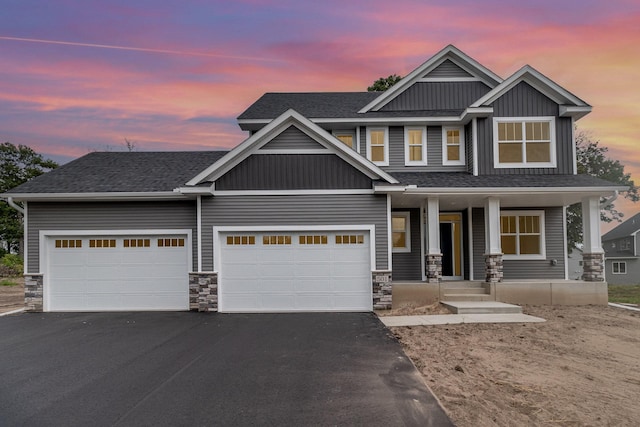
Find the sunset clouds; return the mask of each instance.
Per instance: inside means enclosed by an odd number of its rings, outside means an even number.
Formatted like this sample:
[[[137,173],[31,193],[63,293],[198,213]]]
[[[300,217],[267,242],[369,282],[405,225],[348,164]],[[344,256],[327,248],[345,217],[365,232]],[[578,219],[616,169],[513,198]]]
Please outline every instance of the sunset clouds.
[[[136,141],[139,150],[196,150],[234,147],[247,136],[235,125],[235,117],[266,91],[361,91],[379,76],[408,73],[446,45],[453,44],[504,78],[527,63],[594,106],[594,112],[579,122],[579,127],[591,130],[640,182],[640,156],[635,136],[640,134],[640,91],[636,82],[640,65],[640,3],[627,0],[546,1],[524,2],[502,1],[421,1],[417,0],[327,1],[320,2],[248,0],[227,2],[186,0],[182,2],[117,0],[107,2],[43,1],[5,1],[0,16],[0,140],[30,146],[62,162],[97,149],[121,147],[124,137]]]

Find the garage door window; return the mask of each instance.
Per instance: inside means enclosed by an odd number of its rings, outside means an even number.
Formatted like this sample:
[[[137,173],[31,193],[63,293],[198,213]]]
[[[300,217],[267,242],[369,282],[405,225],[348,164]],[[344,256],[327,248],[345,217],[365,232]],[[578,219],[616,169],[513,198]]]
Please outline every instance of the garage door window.
[[[145,247],[150,247],[150,239],[124,239],[123,242],[124,247],[136,247],[140,248]]]
[[[364,244],[364,235],[360,234],[358,235],[337,235],[336,238],[336,244]]]
[[[302,245],[325,245],[328,243],[328,239],[327,235],[302,235],[304,236],[299,236],[299,243]]]
[[[168,239],[158,239],[158,247],[184,247],[185,243],[185,239],[181,238],[176,238],[170,239],[166,238]]]
[[[55,242],[55,247],[58,248],[81,248],[82,246],[82,240],[76,240],[60,239],[56,239]]]
[[[289,235],[266,235],[264,236],[263,237],[263,245],[291,245],[292,241],[291,236]]]
[[[255,245],[255,236],[241,235],[235,235],[233,236],[227,236],[226,241],[227,245]]]
[[[89,247],[92,248],[115,248],[116,246],[116,240],[114,239],[91,239],[89,242]]]

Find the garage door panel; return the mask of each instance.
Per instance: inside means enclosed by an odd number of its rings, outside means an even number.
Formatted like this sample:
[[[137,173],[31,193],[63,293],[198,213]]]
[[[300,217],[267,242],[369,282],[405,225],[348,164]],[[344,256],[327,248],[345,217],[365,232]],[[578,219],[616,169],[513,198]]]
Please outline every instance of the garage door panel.
[[[341,295],[334,299],[334,307],[337,309],[348,310],[352,310],[357,309],[370,302],[369,298],[359,294],[355,294],[353,295]]]
[[[291,307],[295,307],[295,296],[291,294],[281,294],[274,293],[270,294],[261,294],[261,308],[266,311],[290,311]]]
[[[326,294],[308,293],[310,294],[297,295],[296,300],[296,306],[303,310],[325,310],[328,308],[334,308],[332,301],[332,297]]]
[[[320,248],[318,247],[306,246],[302,246],[300,250],[295,252],[295,261],[302,262],[319,262],[319,260],[323,260],[330,259],[332,251],[332,249],[325,247]]]
[[[295,278],[294,271],[290,268],[291,264],[284,262],[277,262],[272,263],[264,263],[260,265],[260,271],[263,279],[270,279],[274,278],[281,279],[290,279]]]
[[[270,247],[261,247],[264,249],[258,253],[257,262],[264,264],[269,264],[281,262],[284,258],[285,259],[291,260],[296,252],[292,249],[287,247],[281,246],[274,246]]]
[[[295,292],[300,293],[317,293],[320,291],[327,292],[331,292],[331,287],[330,280],[323,278],[310,278],[299,278],[294,282],[295,286],[294,285]]]

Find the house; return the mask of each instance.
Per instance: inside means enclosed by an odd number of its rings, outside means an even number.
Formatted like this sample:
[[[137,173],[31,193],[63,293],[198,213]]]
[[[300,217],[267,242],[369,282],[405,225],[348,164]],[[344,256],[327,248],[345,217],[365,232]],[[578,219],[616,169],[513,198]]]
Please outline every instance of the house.
[[[625,285],[640,284],[640,251],[639,247],[640,241],[638,235],[640,228],[640,212],[617,226],[602,236],[603,247],[605,252],[605,273],[608,284]]]
[[[583,263],[582,250],[579,248],[573,248],[569,253],[567,258],[568,266],[568,278],[575,280],[581,280],[584,272],[583,269]]]
[[[26,305],[30,311],[187,310],[234,312],[293,311],[368,311],[406,302],[475,297],[517,303],[548,304],[606,303],[598,203],[623,188],[594,177],[577,174],[573,124],[592,110],[588,104],[528,65],[504,80],[454,46],[446,46],[386,92],[338,93],[266,93],[238,117],[238,124],[250,137],[228,152],[91,153],[9,191],[3,197],[25,203]],[[584,225],[584,280],[568,280],[565,220],[567,205],[582,202]]]

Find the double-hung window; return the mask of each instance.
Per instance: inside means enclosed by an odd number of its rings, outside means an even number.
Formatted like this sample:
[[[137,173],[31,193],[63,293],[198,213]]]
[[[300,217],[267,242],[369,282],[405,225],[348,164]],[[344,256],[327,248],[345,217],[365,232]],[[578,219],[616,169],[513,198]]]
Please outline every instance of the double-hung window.
[[[393,252],[411,252],[410,233],[410,212],[393,212],[391,220],[392,224],[392,248]]]
[[[355,149],[355,137],[353,133],[352,132],[344,131],[335,131],[334,134],[335,137],[350,148]]]
[[[427,165],[426,134],[426,127],[422,126],[423,127],[405,127],[404,133],[405,145],[405,165]]]
[[[544,229],[544,211],[502,211],[500,219],[501,246],[505,259],[545,259]]]
[[[374,128],[367,128],[367,158],[375,164],[382,166],[388,166],[389,162],[389,151],[388,128],[384,127],[378,127]]]
[[[612,273],[615,274],[627,274],[626,263],[625,261],[615,261],[613,262],[612,263]]]
[[[464,129],[461,127],[443,127],[443,165],[465,165],[464,139]]]
[[[494,118],[494,167],[499,168],[522,167],[534,168],[539,167],[556,167],[555,117],[530,117],[528,118]]]

